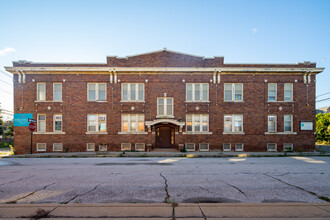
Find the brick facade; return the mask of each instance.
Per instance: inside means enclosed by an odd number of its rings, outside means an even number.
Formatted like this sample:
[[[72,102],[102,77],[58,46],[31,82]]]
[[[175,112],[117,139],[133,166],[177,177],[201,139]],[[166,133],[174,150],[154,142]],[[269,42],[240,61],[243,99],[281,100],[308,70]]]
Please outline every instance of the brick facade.
[[[156,140],[156,127],[172,127],[175,131],[173,148],[180,149],[187,143],[194,143],[197,151],[199,143],[209,143],[209,150],[216,151],[222,151],[224,142],[232,144],[231,150],[235,151],[234,143],[244,143],[243,151],[267,151],[267,143],[277,143],[277,151],[283,151],[283,143],[292,143],[294,151],[313,151],[315,146],[314,141],[314,129],[309,131],[300,131],[300,121],[311,121],[315,127],[315,74],[322,72],[322,68],[316,68],[316,63],[284,64],[224,64],[222,56],[208,59],[164,50],[157,52],[125,58],[107,57],[107,64],[43,64],[28,62],[14,62],[14,66],[5,68],[14,74],[14,113],[33,113],[33,117],[37,119],[37,114],[46,114],[46,133],[38,132],[33,133],[33,151],[36,152],[36,143],[47,143],[46,152],[53,152],[53,143],[63,143],[63,152],[86,151],[86,143],[95,143],[97,151],[99,144],[106,143],[108,151],[121,151],[121,143],[131,143],[134,151],[134,143],[145,143],[147,151],[157,147]],[[123,114],[144,114],[144,132],[136,134],[121,134],[122,126],[121,118]],[[208,83],[209,94],[209,102],[186,102],[186,83]],[[122,87],[123,83],[144,83],[144,102],[122,102]],[[186,124],[181,127],[164,119],[157,118],[157,97],[173,97],[174,103],[174,117],[169,120]],[[209,116],[208,132],[202,133],[187,133],[186,120],[186,114],[203,114]],[[30,149],[30,133],[27,127],[14,126],[15,137],[14,141],[15,151],[19,153],[28,153]],[[87,114],[106,114],[106,133],[100,134],[87,134]],[[243,134],[234,133],[230,134],[224,134],[224,116],[228,114],[238,114],[243,115]],[[241,83],[243,87],[243,100],[239,102],[230,102],[224,101],[224,83]],[[99,102],[87,100],[87,83],[106,83],[106,101]],[[267,129],[268,117],[271,113],[277,116],[277,132],[268,134]],[[53,84],[57,82],[62,83],[62,102],[53,101]],[[56,112],[62,114],[62,133],[54,133],[53,116]],[[268,101],[268,83],[277,83],[277,102]],[[39,82],[46,83],[46,101],[37,101],[37,86]],[[284,101],[284,83],[293,83],[293,101]],[[292,132],[284,133],[284,117],[285,113],[293,116],[292,124],[293,128]],[[145,124],[158,120],[164,120],[150,127]],[[310,81],[307,80],[310,73]],[[25,79],[23,83],[23,73]]]

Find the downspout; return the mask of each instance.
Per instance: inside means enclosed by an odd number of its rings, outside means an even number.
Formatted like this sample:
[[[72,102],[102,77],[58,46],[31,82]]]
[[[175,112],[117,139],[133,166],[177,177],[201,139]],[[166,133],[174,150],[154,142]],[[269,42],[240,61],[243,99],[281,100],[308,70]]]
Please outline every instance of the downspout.
[[[117,83],[117,74],[114,70],[114,83]]]
[[[21,83],[21,73],[19,69],[18,72],[18,83]]]
[[[110,78],[110,83],[113,83],[113,75],[111,70],[109,70]]]
[[[21,70],[22,75],[22,79],[23,83],[26,83],[26,77],[25,73]]]

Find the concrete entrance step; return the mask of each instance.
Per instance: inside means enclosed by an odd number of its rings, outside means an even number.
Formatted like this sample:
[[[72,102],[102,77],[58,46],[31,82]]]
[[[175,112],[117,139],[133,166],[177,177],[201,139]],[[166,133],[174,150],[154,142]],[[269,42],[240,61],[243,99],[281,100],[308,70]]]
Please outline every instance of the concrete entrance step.
[[[179,150],[174,148],[155,148],[150,152],[179,152]]]

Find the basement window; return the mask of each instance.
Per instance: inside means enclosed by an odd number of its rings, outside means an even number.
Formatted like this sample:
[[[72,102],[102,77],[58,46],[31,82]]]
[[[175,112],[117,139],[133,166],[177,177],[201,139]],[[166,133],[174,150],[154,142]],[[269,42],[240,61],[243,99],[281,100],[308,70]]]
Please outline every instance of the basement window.
[[[105,144],[99,144],[99,151],[107,151],[107,145]]]
[[[224,143],[223,146],[223,151],[231,151],[231,144],[227,143]]]
[[[136,143],[135,146],[135,150],[138,151],[145,151],[145,143]]]
[[[195,151],[195,144],[191,143],[186,143],[185,146],[186,151]]]
[[[207,143],[200,143],[199,146],[199,150],[202,151],[209,151],[209,144]]]
[[[293,144],[291,143],[284,143],[283,148],[284,152],[292,152],[293,150]]]
[[[63,144],[61,143],[53,143],[53,151],[63,151]]]
[[[243,151],[243,143],[238,143],[236,144],[235,145],[235,151]]]
[[[122,143],[121,146],[121,151],[131,151],[131,143]]]
[[[95,151],[95,143],[87,143],[87,151]]]
[[[37,143],[37,151],[46,151],[46,143]]]
[[[277,144],[275,143],[268,143],[267,146],[267,151],[274,152],[278,151],[277,150]]]

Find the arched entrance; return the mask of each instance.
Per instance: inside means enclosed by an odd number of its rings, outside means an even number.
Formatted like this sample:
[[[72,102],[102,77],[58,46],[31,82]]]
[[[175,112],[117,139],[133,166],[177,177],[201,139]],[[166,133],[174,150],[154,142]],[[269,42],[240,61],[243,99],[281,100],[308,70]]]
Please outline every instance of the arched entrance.
[[[146,121],[145,123],[148,128],[148,132],[154,132],[155,136],[155,141],[153,145],[153,148],[174,148],[176,147],[175,140],[175,136],[176,132],[182,132],[182,130],[186,123],[172,119],[156,119],[158,120],[150,121]]]

